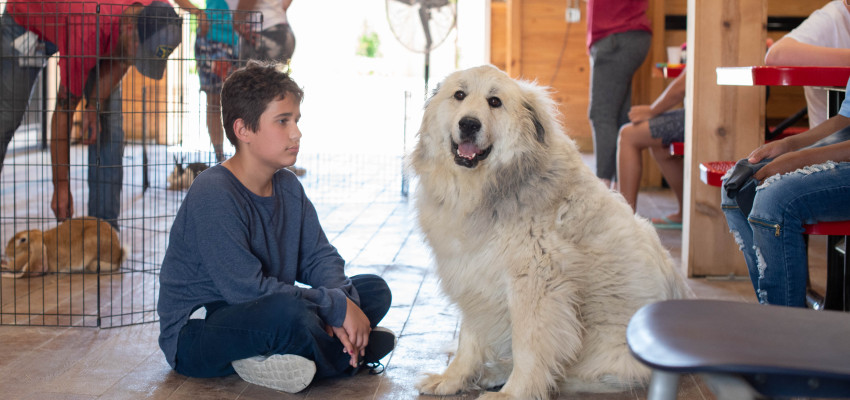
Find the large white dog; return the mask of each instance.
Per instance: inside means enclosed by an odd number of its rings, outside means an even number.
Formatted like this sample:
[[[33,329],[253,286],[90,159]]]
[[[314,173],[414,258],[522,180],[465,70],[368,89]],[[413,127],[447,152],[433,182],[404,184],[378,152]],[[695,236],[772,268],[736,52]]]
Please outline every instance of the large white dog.
[[[416,201],[421,226],[434,254],[443,290],[460,309],[462,318],[457,355],[442,374],[430,374],[417,385],[421,393],[441,395],[503,386],[499,392],[485,392],[480,398],[546,399],[553,390],[580,391],[617,391],[646,383],[650,371],[631,357],[626,342],[626,328],[630,318],[641,306],[656,301],[682,297],[686,289],[649,221],[636,216],[621,196],[607,189],[583,162],[573,141],[565,135],[558,122],[555,105],[545,90],[530,82],[516,81],[491,65],[455,72],[446,78],[427,102],[418,141],[410,161],[419,179]]]

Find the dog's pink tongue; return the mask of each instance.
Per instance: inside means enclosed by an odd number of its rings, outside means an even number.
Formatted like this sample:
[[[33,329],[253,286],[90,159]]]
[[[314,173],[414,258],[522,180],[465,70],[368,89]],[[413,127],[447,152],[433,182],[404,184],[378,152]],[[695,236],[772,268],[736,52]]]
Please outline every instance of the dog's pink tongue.
[[[464,142],[459,145],[457,151],[459,156],[467,159],[471,159],[475,158],[480,151],[477,145],[471,142]]]

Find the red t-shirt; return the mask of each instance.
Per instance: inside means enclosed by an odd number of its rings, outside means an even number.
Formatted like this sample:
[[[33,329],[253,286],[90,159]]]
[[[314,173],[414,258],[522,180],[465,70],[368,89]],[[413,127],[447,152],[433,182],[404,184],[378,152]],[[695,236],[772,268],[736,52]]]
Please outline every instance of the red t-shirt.
[[[640,30],[651,32],[651,26],[646,12],[648,8],[648,0],[587,0],[587,47],[589,51],[593,43],[610,35],[633,30]]]
[[[154,0],[107,0],[108,4],[67,0],[36,1],[26,0],[8,0],[7,9],[18,24],[35,33],[42,39],[53,43],[58,47],[60,57],[59,61],[61,81],[75,96],[82,96],[84,84],[91,69],[95,67],[98,61],[98,56],[108,55],[118,42],[120,16],[127,7],[135,3],[147,5]]]

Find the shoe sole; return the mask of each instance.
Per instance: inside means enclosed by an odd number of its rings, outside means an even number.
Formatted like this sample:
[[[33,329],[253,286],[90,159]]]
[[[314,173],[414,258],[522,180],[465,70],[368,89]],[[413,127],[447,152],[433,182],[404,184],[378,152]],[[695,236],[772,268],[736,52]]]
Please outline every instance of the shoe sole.
[[[250,383],[289,393],[296,393],[301,391],[309,385],[315,375],[316,367],[314,362],[303,357],[291,354],[275,354],[263,360],[260,356],[231,362],[233,367],[241,378]]]

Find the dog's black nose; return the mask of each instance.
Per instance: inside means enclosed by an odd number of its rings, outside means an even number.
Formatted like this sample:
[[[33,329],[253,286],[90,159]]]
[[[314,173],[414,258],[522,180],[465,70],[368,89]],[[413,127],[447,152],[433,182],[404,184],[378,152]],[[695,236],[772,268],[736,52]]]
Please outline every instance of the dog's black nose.
[[[458,123],[460,130],[461,135],[461,139],[465,139],[475,135],[479,131],[481,127],[481,122],[477,118],[469,117],[464,117]]]

